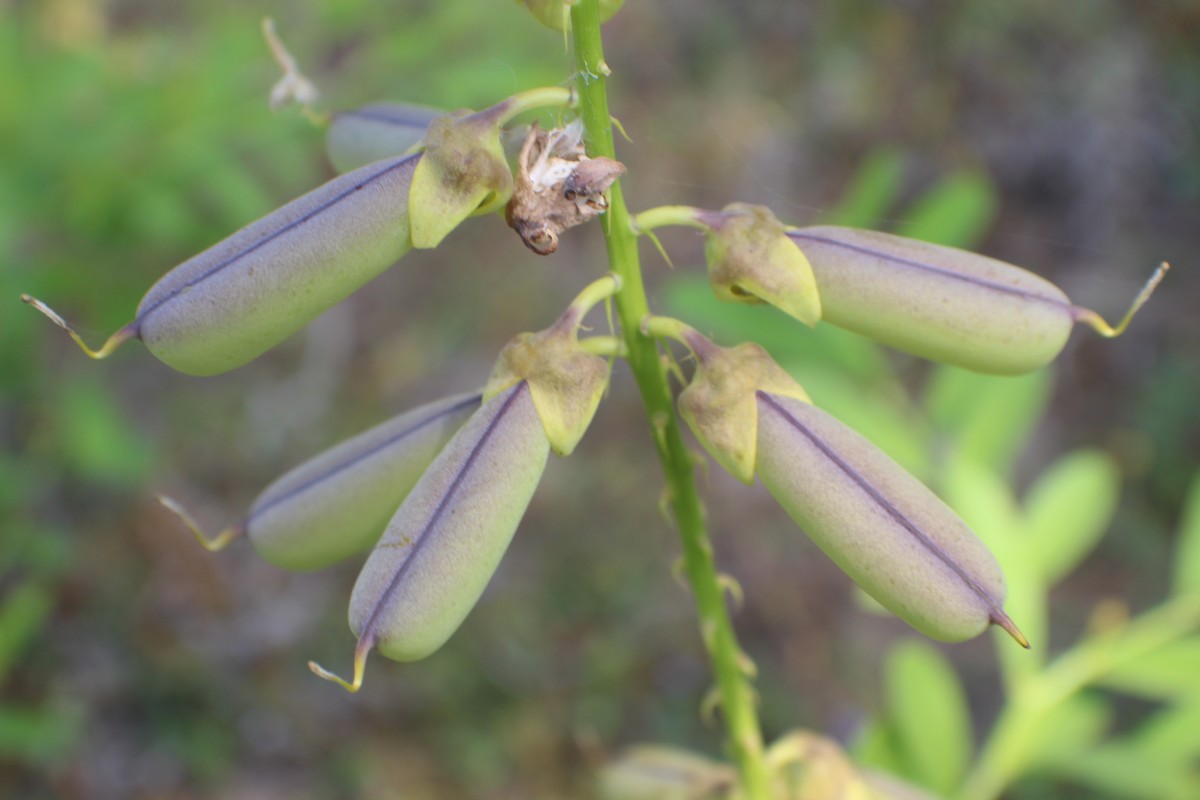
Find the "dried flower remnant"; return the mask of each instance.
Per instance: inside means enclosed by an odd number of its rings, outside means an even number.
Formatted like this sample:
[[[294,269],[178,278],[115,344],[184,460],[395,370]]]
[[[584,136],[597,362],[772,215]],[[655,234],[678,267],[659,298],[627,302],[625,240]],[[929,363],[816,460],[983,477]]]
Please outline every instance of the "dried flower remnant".
[[[178,502],[160,495],[160,501],[186,523],[206,549],[218,551],[245,534],[261,557],[284,569],[309,570],[324,568],[373,546],[399,505],[449,439],[480,405],[481,395],[477,392],[448,397],[405,412],[329,449],[286,473],[261,492],[243,519],[211,538],[205,535]]]
[[[540,255],[549,255],[557,250],[560,234],[565,230],[584,223],[605,212],[608,206],[606,192],[625,171],[625,166],[610,158],[587,158],[582,143],[582,123],[577,121],[564,128],[545,131],[537,125],[532,126],[519,155],[515,189],[505,212],[507,222],[518,234],[529,249]]]

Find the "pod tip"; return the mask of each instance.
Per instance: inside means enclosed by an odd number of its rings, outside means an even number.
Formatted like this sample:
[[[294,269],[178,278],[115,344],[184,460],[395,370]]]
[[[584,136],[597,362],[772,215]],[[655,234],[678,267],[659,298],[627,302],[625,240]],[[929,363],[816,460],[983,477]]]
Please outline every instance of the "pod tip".
[[[1012,620],[1006,613],[1000,610],[994,610],[989,621],[1003,630],[1016,641],[1019,645],[1028,650],[1032,648],[1029,641]]]
[[[66,332],[85,354],[94,359],[99,360],[105,358],[127,341],[137,337],[137,329],[135,323],[130,323],[118,330],[109,337],[101,348],[94,350],[87,345],[73,328],[66,322],[64,318],[43,302],[28,294],[22,293],[21,300],[37,310]]]
[[[308,668],[318,677],[336,684],[351,693],[357,693],[362,687],[367,657],[373,644],[365,638],[360,640],[355,651],[352,680],[348,681],[334,673],[324,668],[314,661],[307,662]]]
[[[1133,300],[1129,309],[1117,325],[1112,326],[1095,312],[1089,309],[1074,307],[1073,312],[1076,320],[1083,322],[1091,327],[1102,336],[1109,338],[1117,337],[1125,331],[1133,318],[1150,297],[1161,282],[1170,268],[1169,263],[1164,261],[1156,269]]]
[[[155,495],[156,499],[160,504],[178,517],[189,529],[201,545],[210,552],[216,552],[224,549],[234,540],[243,535],[246,531],[244,522],[237,523],[229,527],[212,537],[207,536],[193,518],[182,505],[170,497],[160,493]]]

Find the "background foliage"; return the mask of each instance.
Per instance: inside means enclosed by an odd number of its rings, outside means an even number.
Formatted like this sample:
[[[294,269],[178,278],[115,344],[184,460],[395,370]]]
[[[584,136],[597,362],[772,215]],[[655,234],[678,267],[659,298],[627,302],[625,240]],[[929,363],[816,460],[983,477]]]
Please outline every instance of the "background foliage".
[[[657,476],[631,384],[621,372],[579,454],[550,471],[494,584],[459,634],[435,657],[412,666],[373,661],[366,690],[354,698],[314,681],[303,661],[349,662],[344,604],[356,565],[316,575],[287,575],[257,560],[246,545],[209,557],[150,498],[157,489],[185,498],[214,529],[236,517],[262,486],[307,455],[398,410],[481,383],[499,346],[516,331],[542,328],[601,266],[596,230],[570,235],[554,260],[535,260],[495,217],[464,227],[437,253],[417,253],[254,366],[204,381],[174,374],[133,346],[105,364],[91,363],[15,297],[24,290],[48,299],[95,341],[128,320],[143,291],[168,268],[329,176],[319,132],[293,114],[270,115],[264,100],[276,73],[258,38],[258,18],[269,13],[335,109],[381,99],[477,108],[521,88],[562,82],[568,68],[560,36],[535,26],[515,3],[476,0],[271,2],[0,1],[0,299],[0,456],[0,795],[7,797],[586,797],[591,768],[631,741],[663,740],[713,754],[717,737],[696,710],[709,682],[686,595],[669,575],[677,543],[657,515]],[[1019,526],[1039,551],[1052,628],[1018,616],[1046,660],[1089,629],[1162,600],[1182,508],[1200,454],[1200,337],[1197,205],[1200,200],[1200,10],[1191,2],[737,2],[632,0],[606,29],[617,114],[635,142],[623,146],[634,208],[679,202],[718,207],[733,199],[770,204],[786,222],[839,221],[975,248],[1046,274],[1078,302],[1115,316],[1158,260],[1177,267],[1126,338],[1108,343],[1079,331],[1052,373],[1002,380],[924,366],[830,329],[804,331],[766,310],[718,307],[699,278],[700,242],[689,232],[663,236],[677,268],[646,258],[656,302],[720,337],[760,339],[827,405],[953,499],[1023,496]],[[943,792],[966,773],[967,738],[954,758],[932,759],[910,727],[914,702],[935,730],[987,732],[1021,652],[997,662],[986,640],[949,648],[919,642],[900,622],[864,613],[847,583],[757,488],[745,489],[714,469],[707,493],[720,564],[747,588],[736,623],[757,665],[768,737],[802,725],[860,745],[862,756]],[[1094,742],[1148,739],[1195,778],[1198,650],[1193,638],[1112,680],[1125,694],[1084,697],[1067,720],[1086,749],[1017,783],[1012,797],[1152,796],[1137,776],[1169,772]],[[936,672],[960,676],[922,688]]]

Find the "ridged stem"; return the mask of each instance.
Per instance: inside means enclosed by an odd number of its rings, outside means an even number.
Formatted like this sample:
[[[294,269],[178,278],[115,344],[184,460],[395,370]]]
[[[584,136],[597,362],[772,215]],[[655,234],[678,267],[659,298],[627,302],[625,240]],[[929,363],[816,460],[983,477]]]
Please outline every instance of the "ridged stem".
[[[649,313],[638,257],[637,239],[618,181],[611,189],[609,209],[603,221],[610,268],[623,279],[623,288],[614,298],[629,361],[649,418],[667,486],[669,499],[683,544],[684,571],[694,596],[703,639],[719,689],[731,756],[739,768],[743,797],[747,800],[770,800],[770,782],[755,705],[755,695],[743,669],[745,660],[733,630],[707,534],[704,514],[696,486],[694,462],[684,442],[656,342],[640,333],[640,323]],[[571,11],[578,98],[585,129],[585,143],[589,156],[616,157],[606,93],[607,66],[604,61],[597,0],[580,0]]]

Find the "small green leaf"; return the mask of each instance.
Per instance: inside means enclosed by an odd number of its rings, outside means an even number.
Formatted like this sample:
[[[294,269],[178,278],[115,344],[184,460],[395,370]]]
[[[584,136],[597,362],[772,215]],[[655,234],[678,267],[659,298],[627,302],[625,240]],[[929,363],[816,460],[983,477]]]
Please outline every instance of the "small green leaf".
[[[904,168],[903,154],[895,148],[881,147],[871,151],[859,166],[837,204],[822,220],[823,224],[862,228],[877,227],[880,221],[885,218],[900,192]]]
[[[895,232],[900,235],[950,247],[971,248],[978,243],[995,218],[998,206],[997,193],[990,178],[985,172],[963,171],[948,176],[923,195],[909,207],[904,215],[905,223]]]
[[[1200,636],[1191,636],[1169,644],[1135,660],[1121,665],[1104,676],[1103,683],[1107,686],[1127,693],[1155,699],[1169,700],[1183,696],[1200,697]]]
[[[1187,497],[1182,515],[1179,532],[1173,579],[1173,590],[1180,594],[1187,593],[1200,594],[1200,472],[1194,480]]]
[[[4,683],[10,669],[25,648],[40,629],[53,604],[52,594],[39,582],[28,578],[6,594],[0,602],[0,686]]]
[[[856,737],[851,751],[855,761],[860,765],[896,775],[908,775],[895,730],[880,719],[870,718],[864,724]],[[865,597],[870,598],[864,593],[859,592]]]
[[[1052,374],[1046,369],[1017,376],[998,376],[982,374],[943,365],[934,371],[925,391],[925,405],[936,427],[953,442],[955,450],[1006,475],[1010,472],[1013,461],[1044,412],[1050,395]]]
[[[1030,490],[1026,499],[1027,531],[1029,548],[1048,585],[1052,585],[1071,572],[1095,546],[1111,522],[1116,506],[1119,489],[1119,471],[1112,458],[1098,451],[1080,451],[1062,458],[1042,474]]]
[[[135,485],[143,482],[153,462],[152,445],[127,419],[106,387],[95,379],[78,377],[58,395],[59,443],[65,462],[89,478],[117,485]]]
[[[1200,759],[1200,693],[1180,705],[1168,708],[1156,714],[1140,726],[1130,738],[1148,759],[1153,759],[1165,764],[1186,764]]]
[[[1187,765],[1169,765],[1147,757],[1145,753],[1129,742],[1123,741],[1107,743],[1081,753],[1074,759],[1056,766],[1055,772],[1103,792],[1105,796],[1117,796],[1150,800],[1190,800],[1200,796],[1200,777]]]
[[[912,639],[899,645],[889,654],[886,667],[886,687],[888,707],[901,750],[913,768],[914,777],[924,786],[942,795],[951,793],[963,776],[973,747],[970,716],[964,692],[957,674],[949,662],[935,648]]]
[[[1059,765],[1071,762],[1095,746],[1103,737],[1112,724],[1112,708],[1098,693],[1073,695],[1045,715],[1040,721],[1028,750],[1032,757],[1032,766],[1052,769]]]

